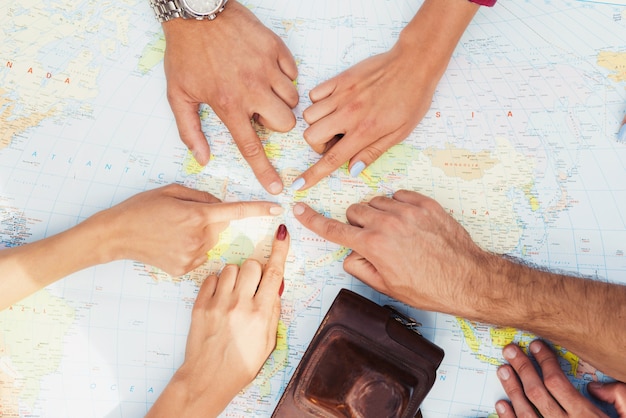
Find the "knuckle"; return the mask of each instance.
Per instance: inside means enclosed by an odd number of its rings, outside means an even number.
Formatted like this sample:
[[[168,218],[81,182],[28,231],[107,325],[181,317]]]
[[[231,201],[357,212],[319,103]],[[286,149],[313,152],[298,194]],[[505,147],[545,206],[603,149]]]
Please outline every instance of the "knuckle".
[[[517,385],[511,385],[509,384],[504,386],[504,388],[507,394],[510,399],[515,399],[521,397],[526,397],[521,387]]]
[[[361,111],[364,107],[364,102],[360,99],[354,99],[348,103],[345,108],[348,113],[357,113]],[[366,127],[371,125],[372,124],[371,120],[366,118],[362,120],[362,122]],[[354,91],[354,90],[356,86],[353,85],[348,88],[348,92]]]
[[[246,205],[242,202],[235,202],[231,208],[233,216],[237,219],[241,219],[245,217],[246,213]]]
[[[287,132],[294,128],[296,124],[296,119],[294,115],[290,112],[285,119],[278,124],[277,123],[276,130],[279,132]]]
[[[239,270],[239,267],[235,264],[227,264],[222,270],[221,274],[230,273],[232,269],[232,271],[236,274]]]
[[[326,223],[324,229],[327,236],[336,237],[340,237],[342,240],[344,236],[344,232],[342,228],[343,224],[336,222],[328,222],[330,223]]]
[[[310,126],[311,122],[310,113],[311,113],[310,108],[306,108],[302,113],[302,117],[306,123],[307,122]],[[307,130],[305,130],[304,132],[305,140],[306,138]]]
[[[519,364],[520,365],[514,366],[514,368],[521,379],[522,378],[529,375],[536,374],[536,371],[533,365],[530,361],[526,359]]]
[[[252,140],[253,141],[247,141],[243,143],[238,143],[238,147],[243,157],[247,159],[251,158],[255,158],[264,153],[263,148],[260,142]]]
[[[317,136],[315,130],[316,129],[306,128],[303,133],[303,137],[307,143],[308,144],[313,147],[314,146],[318,145],[323,144],[323,140],[320,139],[318,134]]]
[[[320,161],[321,162],[327,167],[336,168],[342,165],[345,161],[341,161],[344,160],[335,152],[331,149],[331,150],[324,154]]]
[[[378,148],[374,143],[366,148],[362,151],[365,155],[367,161],[371,161],[372,162],[377,160],[385,151],[385,150]]]
[[[552,393],[555,391],[559,391],[565,389],[563,380],[564,376],[560,376],[555,373],[551,373],[547,374],[544,374],[544,384],[547,389]]]
[[[296,89],[294,89],[288,94],[290,95],[286,98],[286,102],[288,106],[292,109],[296,107],[299,101],[299,97],[298,93]],[[295,123],[295,116],[294,118],[294,125]]]
[[[381,238],[374,233],[361,232],[359,241],[363,243],[363,248],[376,248],[376,245],[381,242]]]
[[[244,266],[255,268],[260,268],[262,267],[261,263],[257,260],[256,259],[248,258],[242,264],[242,266],[246,265]]]
[[[215,99],[215,106],[227,113],[235,108],[235,101],[232,95],[225,91],[219,91]]]
[[[282,278],[283,274],[283,270],[281,266],[278,265],[268,264],[265,269],[264,274],[263,272],[263,277],[276,278]]]
[[[526,396],[531,402],[536,403],[544,398],[545,392],[541,387],[534,385],[529,387],[525,388],[525,392]]]

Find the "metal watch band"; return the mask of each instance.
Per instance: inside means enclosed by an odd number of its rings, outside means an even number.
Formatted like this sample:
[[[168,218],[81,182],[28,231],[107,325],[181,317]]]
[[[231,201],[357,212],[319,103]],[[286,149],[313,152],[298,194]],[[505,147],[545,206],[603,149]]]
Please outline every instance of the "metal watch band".
[[[482,6],[486,6],[491,7],[495,5],[497,0],[468,0],[471,2],[478,4]]]
[[[221,6],[216,12],[209,15],[199,16],[188,13],[183,9],[177,0],[150,0],[150,4],[154,12],[157,19],[160,23],[166,22],[175,18],[184,18],[188,19],[193,18],[200,20],[204,19],[213,20],[224,8],[228,0],[225,0]]]

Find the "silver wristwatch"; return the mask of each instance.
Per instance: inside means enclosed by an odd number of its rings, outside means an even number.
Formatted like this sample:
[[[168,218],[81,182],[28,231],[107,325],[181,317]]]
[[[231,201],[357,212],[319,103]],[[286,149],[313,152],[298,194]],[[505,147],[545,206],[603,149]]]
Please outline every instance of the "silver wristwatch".
[[[175,18],[196,19],[200,20],[204,19],[213,20],[224,8],[228,0],[150,0],[151,5],[159,22],[165,22]]]

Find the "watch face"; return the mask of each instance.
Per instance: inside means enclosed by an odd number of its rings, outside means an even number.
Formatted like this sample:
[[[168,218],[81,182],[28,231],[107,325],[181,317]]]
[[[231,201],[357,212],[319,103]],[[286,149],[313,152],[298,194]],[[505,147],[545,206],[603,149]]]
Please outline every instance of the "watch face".
[[[182,0],[182,3],[185,9],[192,13],[196,15],[209,15],[214,13],[218,11],[223,4],[223,0]]]

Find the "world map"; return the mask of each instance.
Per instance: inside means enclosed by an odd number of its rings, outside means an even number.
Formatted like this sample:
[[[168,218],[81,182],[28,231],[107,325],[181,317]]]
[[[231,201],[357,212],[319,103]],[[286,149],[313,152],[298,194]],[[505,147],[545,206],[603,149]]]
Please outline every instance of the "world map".
[[[275,228],[285,222],[293,238],[286,271],[277,347],[254,382],[232,401],[223,417],[269,416],[325,313],[341,288],[349,288],[381,304],[388,303],[422,323],[421,332],[446,351],[436,382],[421,408],[425,417],[483,417],[494,413],[494,402],[506,397],[494,372],[503,361],[501,348],[513,340],[524,347],[536,337],[522,330],[495,327],[443,314],[415,310],[379,294],[344,272],[341,263],[350,250],[324,240],[299,224],[290,212],[294,201],[304,201],[327,216],[344,221],[348,205],[404,188],[431,195],[463,225],[483,248],[543,267],[609,281],[626,282],[626,146],[616,135],[626,108],[626,4],[622,1],[499,1],[494,8],[482,8],[462,38],[439,85],[428,113],[407,140],[391,149],[357,178],[351,178],[345,166],[308,191],[271,196],[262,190],[225,128],[208,106],[201,109],[202,126],[210,141],[213,158],[205,168],[198,166],[180,140],[167,100],[163,67],[164,37],[147,0],[10,1],[0,0],[0,90],[0,250],[51,236],[141,191],[175,182],[209,192],[226,201],[270,199],[286,207],[284,217],[237,220],[225,231],[204,265],[183,277],[172,277],[153,267],[129,260],[101,265],[76,273],[0,312],[0,417],[143,417],[182,362],[191,311],[200,283],[207,275],[249,257],[266,260]],[[304,142],[302,112],[310,103],[309,90],[364,58],[387,51],[422,3],[405,0],[316,1],[256,0],[244,2],[257,17],[284,40],[297,60],[299,101],[296,128],[283,134],[257,127],[267,154],[287,185],[320,157]],[[564,347],[555,346],[568,377],[583,393],[589,380],[611,380]]]

